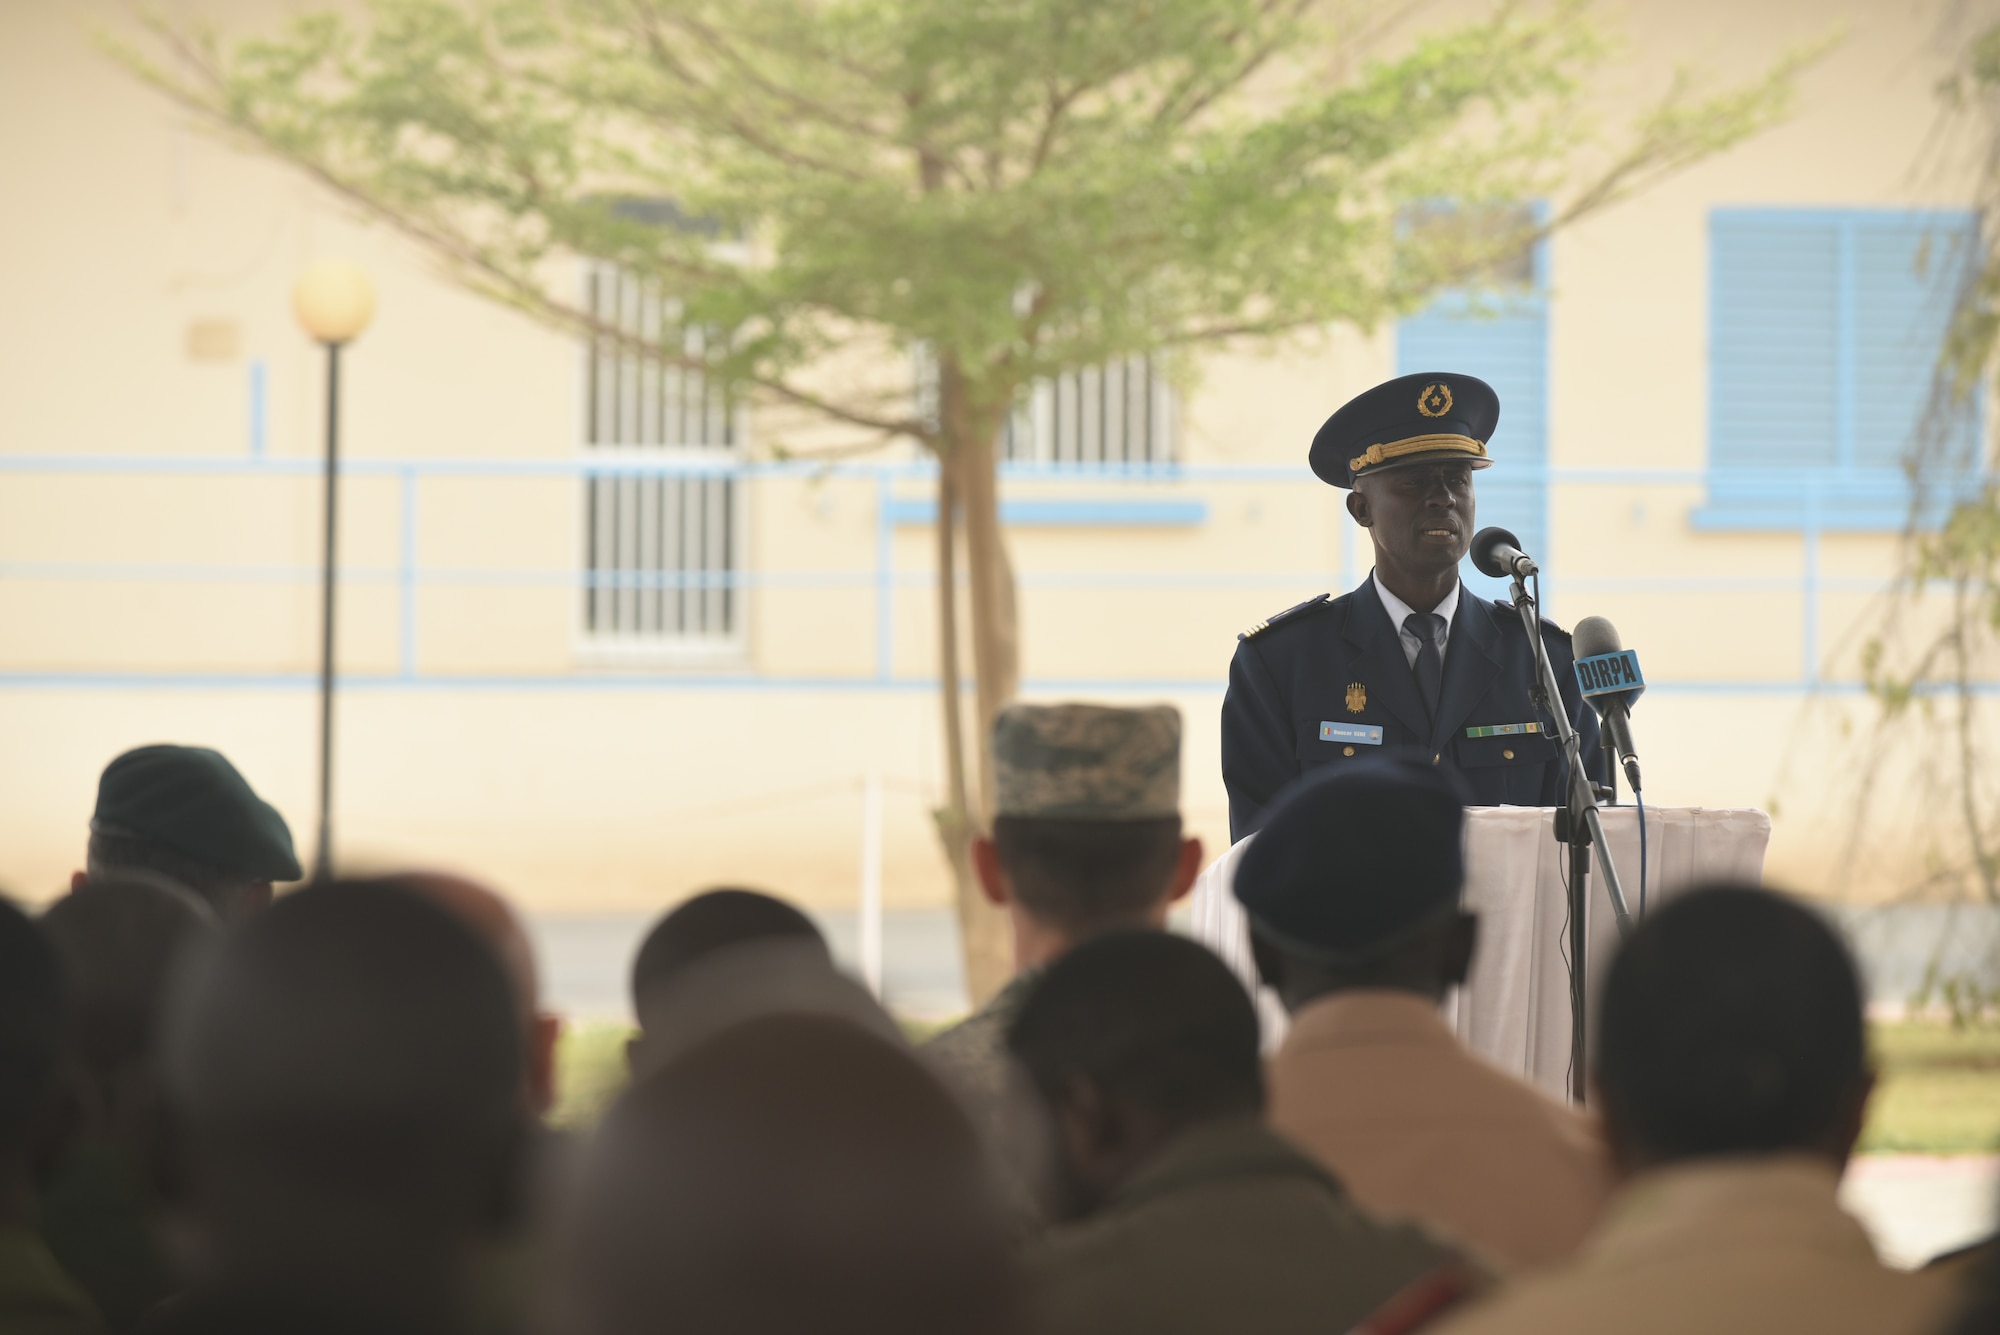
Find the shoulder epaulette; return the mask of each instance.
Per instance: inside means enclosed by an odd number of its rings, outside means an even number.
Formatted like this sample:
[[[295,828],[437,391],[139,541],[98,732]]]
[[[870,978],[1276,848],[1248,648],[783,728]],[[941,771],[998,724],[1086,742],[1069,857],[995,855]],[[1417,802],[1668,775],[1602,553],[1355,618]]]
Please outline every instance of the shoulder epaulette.
[[[1497,610],[1511,619],[1517,619],[1516,607],[1510,599],[1494,599],[1493,604]],[[1552,631],[1566,639],[1570,636],[1570,631],[1545,617],[1540,617],[1540,625],[1546,631]]]
[[[1306,610],[1328,601],[1331,595],[1327,593],[1322,593],[1312,598],[1288,608],[1254,624],[1239,635],[1239,641],[1251,639],[1272,627]]]

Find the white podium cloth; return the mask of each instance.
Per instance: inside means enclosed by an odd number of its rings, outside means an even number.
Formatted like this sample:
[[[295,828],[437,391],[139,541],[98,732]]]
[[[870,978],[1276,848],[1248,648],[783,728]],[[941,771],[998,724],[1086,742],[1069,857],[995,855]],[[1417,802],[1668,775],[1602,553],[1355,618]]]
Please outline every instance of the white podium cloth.
[[[1467,809],[1465,907],[1479,916],[1478,946],[1468,980],[1445,1004],[1445,1014],[1465,1043],[1502,1068],[1520,1075],[1559,1097],[1568,1097],[1571,1033],[1567,963],[1567,847],[1553,840],[1553,808],[1491,807]],[[1647,904],[1653,907],[1693,884],[1715,878],[1759,883],[1770,832],[1769,816],[1755,809],[1647,808]],[[1192,891],[1189,934],[1218,953],[1257,994],[1266,1050],[1274,1050],[1287,1024],[1273,994],[1257,988],[1245,917],[1231,890],[1236,866],[1250,839],[1240,840],[1202,872]],[[1587,899],[1587,981],[1592,1007],[1619,939],[1605,888],[1594,858]],[[1628,805],[1601,809],[1606,830],[1632,915],[1640,915],[1638,809]]]

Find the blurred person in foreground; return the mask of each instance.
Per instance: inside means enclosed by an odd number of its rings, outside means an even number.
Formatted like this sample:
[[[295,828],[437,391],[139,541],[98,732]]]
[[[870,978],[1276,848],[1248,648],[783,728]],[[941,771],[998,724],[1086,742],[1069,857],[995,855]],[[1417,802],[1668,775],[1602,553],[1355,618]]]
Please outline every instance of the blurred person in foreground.
[[[466,924],[488,945],[503,966],[514,994],[523,1034],[523,1102],[535,1118],[546,1118],[558,1099],[556,1061],[563,1025],[560,1017],[543,1009],[534,950],[521,919],[508,900],[486,885],[451,873],[420,871],[399,873],[393,879],[440,904]]]
[[[973,865],[986,899],[1009,914],[1017,976],[973,1015],[935,1036],[921,1048],[925,1057],[960,1092],[988,1135],[1002,1138],[1008,1088],[1007,1033],[1041,970],[1080,942],[1110,930],[1165,927],[1172,904],[1187,894],[1201,868],[1200,840],[1184,837],[1179,811],[1181,720],[1173,706],[1121,708],[1074,703],[1008,706],[997,718],[992,738],[996,813],[991,837],[973,841]]]
[[[207,748],[160,744],[138,747],[115,758],[101,774],[84,869],[73,874],[72,888],[100,879],[163,879],[198,895],[226,922],[238,920],[269,906],[276,882],[298,880],[302,875],[287,824],[277,810],[261,799],[224,755]]]
[[[1924,1273],[1942,1279],[1959,1293],[1958,1309],[1939,1335],[1989,1335],[2000,1330],[2000,1234],[1990,1233],[1984,1237],[1931,1257],[1922,1268]]]
[[[40,1191],[39,1230],[60,1263],[91,1293],[111,1331],[129,1331],[175,1288],[163,1237],[159,1177],[165,1157],[167,1130],[157,1072],[157,1040],[172,970],[221,928],[205,901],[169,882],[114,880],[91,881],[51,904],[39,921],[64,966],[72,998],[67,1087],[75,1129]]]
[[[1957,1311],[1939,1328],[1938,1335],[1992,1335],[2000,1330],[2000,1249],[1988,1244],[1978,1248],[1976,1254],[1958,1258],[1964,1264],[1950,1267],[1942,1277],[1952,1284],[1959,1296]],[[1931,1266],[1926,1271],[1936,1273]]]
[[[1198,944],[1166,933],[1135,931],[1100,936],[1053,963],[1034,986],[1009,1032],[1009,1045],[1051,1118],[1048,1213],[1058,1223],[1030,1252],[1029,1277],[1041,1328],[1050,1335],[1209,1335],[1326,1335],[1362,1327],[1377,1332],[1408,1330],[1463,1297],[1476,1281],[1472,1269],[1416,1228],[1378,1223],[1361,1211],[1334,1177],[1263,1124],[1264,1088],[1256,1011],[1240,983],[1222,962]]]
[[[627,1063],[635,1079],[643,1077],[730,1026],[768,1014],[822,1014],[844,1019],[893,1042],[902,1042],[899,1029],[867,990],[838,969],[823,935],[802,911],[770,894],[724,886],[697,894],[663,916],[644,938],[633,964],[631,986],[638,1032],[627,1045]]]
[[[84,1289],[61,1268],[34,1230],[34,1183],[59,1141],[59,1077],[68,1022],[66,987],[57,954],[39,928],[8,901],[0,898],[0,1330],[9,1335],[96,1335],[104,1329],[97,1309]]]
[[[1598,1218],[1610,1191],[1610,1168],[1595,1121],[1490,1065],[1463,1045],[1438,1011],[1449,992],[1465,980],[1475,950],[1477,918],[1461,909],[1463,808],[1453,776],[1426,761],[1391,756],[1310,774],[1278,799],[1240,862],[1233,887],[1249,918],[1256,967],[1291,1015],[1291,1025],[1270,1067],[1273,1124],[1317,1157],[1374,1214],[1417,1221],[1504,1272],[1551,1262],[1572,1253]]]
[[[1720,885],[1691,891],[1648,916],[1614,958],[1604,986],[1593,1082],[1622,1184],[1603,1224],[1570,1263],[1522,1281],[1442,1328],[1454,1335],[1618,1331],[1636,1335],[1697,1331],[1710,1335],[1806,1330],[1819,1335],[1897,1335],[1938,1329],[1951,1288],[1938,1277],[1894,1270],[1880,1263],[1863,1229],[1837,1202],[1838,1182],[1861,1129],[1873,1078],[1866,1059],[1861,987],[1847,948],[1816,913],[1759,888]]]
[[[519,1194],[518,1163],[526,1132],[518,1003],[498,959],[461,920],[424,896],[390,880],[330,882],[293,893],[233,931],[173,999],[165,1039],[166,1077],[187,1153],[190,1295],[171,1304],[155,1328],[170,1332],[373,1332],[388,1335],[465,1329],[480,1250],[506,1231]]]
[[[557,1103],[557,1052],[563,1028],[561,1018],[543,1010],[533,945],[517,912],[501,894],[480,883],[448,872],[400,872],[391,879],[442,906],[478,935],[496,957],[507,975],[523,1037],[522,1107],[532,1121],[523,1148],[521,1206],[506,1229],[497,1231],[475,1250],[468,1264],[465,1323],[477,1333],[513,1332],[531,1326],[544,1309],[553,1204],[561,1196],[574,1169],[575,1138],[544,1123]]]
[[[829,1015],[770,1015],[735,1026],[683,1053],[634,1085],[610,1111],[588,1157],[566,1253],[562,1328],[576,1335],[649,1335],[670,1329],[713,1335],[1008,1335],[1020,1329],[1018,1280],[975,1135],[955,1102],[905,1049]]]

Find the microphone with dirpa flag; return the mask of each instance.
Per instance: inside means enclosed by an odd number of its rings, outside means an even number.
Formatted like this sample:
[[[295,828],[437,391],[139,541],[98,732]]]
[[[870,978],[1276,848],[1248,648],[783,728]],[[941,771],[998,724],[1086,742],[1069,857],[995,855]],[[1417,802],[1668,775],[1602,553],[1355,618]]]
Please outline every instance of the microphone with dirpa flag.
[[[1579,734],[1570,721],[1542,628],[1537,597],[1527,586],[1532,578],[1539,584],[1537,566],[1510,531],[1488,527],[1475,534],[1468,552],[1476,568],[1487,576],[1510,579],[1511,602],[1501,603],[1519,616],[1523,638],[1532,656],[1534,681],[1530,696],[1552,724],[1563,753],[1568,789],[1567,800],[1552,816],[1553,837],[1568,846],[1569,949],[1572,1023],[1573,1097],[1583,1100],[1583,1053],[1587,1052],[1586,1033],[1587,881],[1594,851],[1621,937],[1630,934],[1631,923],[1618,873],[1605,835],[1596,786],[1585,769]],[[1577,658],[1604,648],[1618,655],[1617,633],[1601,618],[1591,618],[1571,638]],[[1622,700],[1615,710],[1624,740],[1622,753],[1637,790],[1636,762],[1630,758],[1629,731],[1625,717],[1630,700]],[[1602,629],[1595,649],[1583,630],[1593,621]],[[1609,736],[1612,709],[1594,700]],[[1584,677],[1578,665],[1585,696],[1592,696],[1592,678]],[[1634,657],[1630,664],[1636,680],[1637,666]]]
[[[1615,755],[1635,793],[1643,790],[1630,725],[1630,709],[1646,686],[1635,652],[1623,649],[1618,632],[1608,619],[1592,615],[1578,622],[1572,634],[1576,676],[1583,695],[1599,715],[1605,749]]]

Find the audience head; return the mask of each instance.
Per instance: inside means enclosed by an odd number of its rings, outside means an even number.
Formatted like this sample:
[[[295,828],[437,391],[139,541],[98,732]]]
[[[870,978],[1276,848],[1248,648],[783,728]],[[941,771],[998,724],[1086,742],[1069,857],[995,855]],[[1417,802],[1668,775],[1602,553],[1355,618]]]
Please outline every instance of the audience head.
[[[1229,968],[1201,945],[1155,930],[1103,934],[1059,958],[1036,983],[1008,1033],[1009,1050],[1051,1116],[1052,1162],[1043,1188],[1052,1217],[1071,1218],[1087,1213],[1181,1133],[1203,1123],[1259,1116],[1265,1103],[1258,1023],[1251,1000]]]
[[[786,1015],[743,1023],[683,1054],[631,1088],[612,1109],[585,1163],[566,1263],[565,1311],[578,1335],[646,1335],[667,1325],[708,1335],[1001,1335],[1016,1328],[1019,1302],[1005,1232],[973,1130],[952,1099],[908,1052],[831,1017]]]
[[[79,1079],[79,1104],[86,1133],[129,1142],[152,1134],[157,1103],[155,1072],[156,1041],[172,972],[188,951],[220,929],[214,912],[191,892],[162,880],[91,880],[55,902],[42,914],[41,926],[61,960],[72,996],[71,1053]]]
[[[1857,1136],[1872,1079],[1865,1054],[1862,992],[1855,967],[1838,935],[1815,913],[1778,895],[1751,886],[1719,885],[1692,890],[1650,914],[1616,955],[1606,979],[1598,1026],[1595,1074],[1608,1136],[1621,1166],[1628,1172],[1665,1162],[1710,1156],[1807,1152],[1844,1162]]]
[[[499,959],[512,987],[523,1032],[524,1096],[529,1111],[538,1117],[547,1115],[556,1102],[556,1051],[562,1031],[561,1018],[542,1010],[538,975],[532,943],[518,914],[503,896],[478,882],[444,872],[408,872],[395,877],[401,883],[441,905],[470,927]]]
[[[754,890],[726,887],[701,891],[661,917],[643,940],[633,964],[631,984],[635,1012],[645,1009],[650,991],[671,985],[688,966],[730,946],[779,940],[807,943],[831,961],[823,935],[806,914],[778,898]]]
[[[67,990],[56,951],[39,928],[12,904],[0,898],[0,1224],[25,1223],[30,1179],[38,1158],[52,1148],[57,1114],[57,1090],[68,1016]]]
[[[663,917],[643,942],[633,967],[632,991],[639,1032],[627,1046],[628,1065],[639,1079],[730,1027],[761,1016],[780,1014],[818,1014],[843,1019],[894,1043],[902,1040],[894,1022],[866,990],[837,969],[824,938],[805,913],[774,897],[745,889],[723,888],[697,895]]]
[[[496,956],[463,922],[428,898],[390,880],[325,883],[287,896],[232,931],[175,992],[164,1043],[169,1092],[186,1135],[192,1203],[206,1249],[204,1281],[225,1288],[281,1285],[294,1294],[329,1293],[377,1306],[434,1303],[454,1279],[451,1259],[471,1239],[503,1224],[522,1134],[520,1030],[516,997]]]
[[[1328,993],[1361,988],[1402,990],[1438,999],[1467,976],[1475,943],[1476,921],[1458,908],[1463,879],[1463,802],[1453,777],[1426,761],[1390,756],[1316,771],[1282,793],[1237,866],[1233,889],[1251,924],[1253,950],[1261,977],[1292,1011]]]
[[[993,739],[996,809],[992,838],[975,841],[975,869],[989,900],[1013,912],[1018,940],[1027,934],[1024,964],[1034,964],[1097,932],[1126,927],[1163,926],[1171,903],[1189,891],[1200,868],[1200,841],[1183,838],[1179,812],[1181,723],[1172,706],[1117,708],[1084,704],[1016,705],[1006,707],[995,721]]]
[[[112,760],[101,775],[87,856],[87,870],[75,879],[137,879],[163,877],[199,895],[227,922],[256,911],[270,903],[274,882],[297,880],[302,874],[284,818],[254,792],[226,757],[211,749],[173,745],[149,745],[129,751]]]

